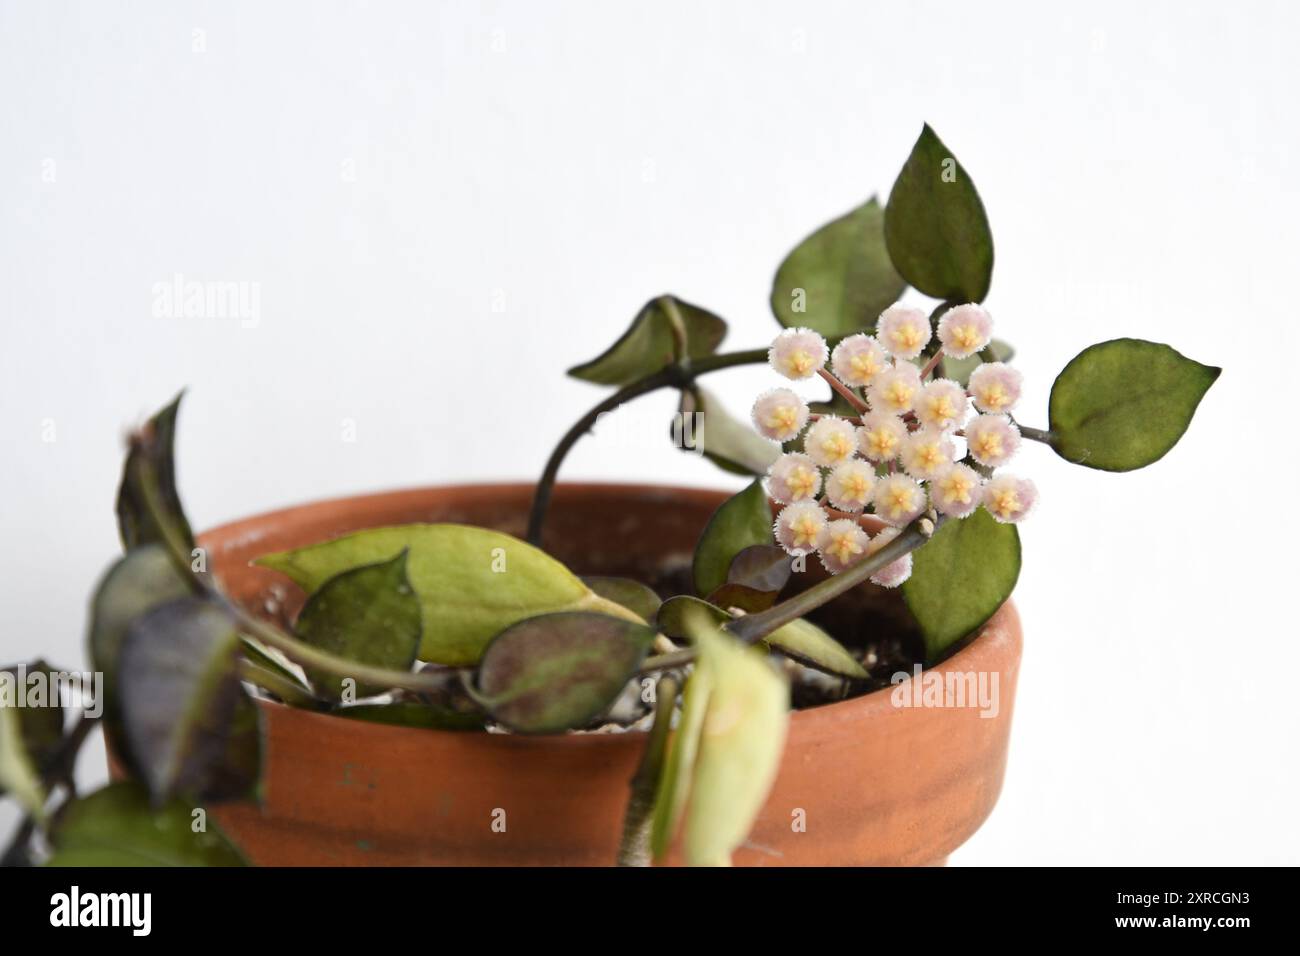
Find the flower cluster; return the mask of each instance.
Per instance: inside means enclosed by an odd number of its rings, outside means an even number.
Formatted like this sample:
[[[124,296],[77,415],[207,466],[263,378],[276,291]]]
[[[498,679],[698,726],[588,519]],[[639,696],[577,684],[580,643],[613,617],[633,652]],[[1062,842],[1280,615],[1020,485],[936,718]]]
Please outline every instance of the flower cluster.
[[[942,357],[970,358],[991,341],[992,318],[977,304],[956,305],[944,314],[934,332],[924,311],[896,304],[880,315],[875,335],[855,334],[841,340],[831,352],[820,334],[802,327],[781,332],[769,351],[770,366],[787,379],[799,381],[821,376],[855,407],[856,417],[812,414],[806,401],[789,388],[774,388],[759,396],[752,409],[753,424],[764,437],[783,444],[801,440],[801,450],[783,454],[768,470],[767,489],[772,498],[785,506],[774,522],[776,540],[792,555],[818,554],[827,571],[837,574],[884,547],[908,524],[924,514],[961,519],[983,506],[997,521],[1014,524],[1025,517],[1038,499],[1032,481],[995,471],[1010,462],[1021,445],[1021,433],[1009,415],[1021,397],[1022,379],[1018,370],[998,361],[980,364],[965,387],[949,379],[928,380]],[[887,588],[899,585],[911,575],[910,554],[877,571],[870,580]],[[861,525],[859,517],[869,510],[887,526],[873,536]],[[923,366],[918,364],[936,333],[940,344]]]

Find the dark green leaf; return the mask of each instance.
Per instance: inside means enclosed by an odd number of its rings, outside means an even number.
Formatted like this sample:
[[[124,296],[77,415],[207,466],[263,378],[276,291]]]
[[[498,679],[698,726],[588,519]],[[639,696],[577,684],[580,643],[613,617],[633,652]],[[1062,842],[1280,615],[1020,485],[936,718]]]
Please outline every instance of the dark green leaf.
[[[191,594],[191,581],[179,571],[163,545],[154,543],[132,549],[112,565],[101,581],[92,600],[88,648],[92,668],[103,674],[105,731],[114,744],[114,752],[131,767],[133,762],[122,731],[118,672],[122,646],[130,624],[153,608]]]
[[[193,536],[181,504],[176,484],[174,460],[174,441],[177,414],[182,395],[178,395],[171,403],[156,414],[132,437],[117,498],[117,514],[121,539],[126,549],[165,540],[164,531],[188,551],[194,547]],[[158,525],[146,504],[149,495],[153,496],[162,512],[167,528]]]
[[[930,297],[957,302],[982,302],[990,287],[994,257],[993,242],[984,207],[968,174],[929,126],[925,126],[892,189],[885,212],[884,231],[890,257],[904,280]]]
[[[461,712],[448,708],[410,701],[402,701],[386,704],[366,704],[344,707],[332,712],[335,716],[375,723],[398,726],[451,731],[480,730],[484,727],[484,715],[480,712]]]
[[[256,563],[280,571],[311,594],[338,573],[389,559],[403,549],[408,549],[407,578],[421,601],[422,635],[419,659],[452,666],[476,665],[487,642],[514,622],[545,613],[583,610],[636,618],[632,612],[594,593],[557,560],[524,542],[498,531],[453,524],[414,524],[370,529],[291,551],[261,557]]]
[[[46,794],[37,765],[26,745],[20,717],[21,709],[15,704],[0,700],[0,794],[12,795],[27,814],[39,820],[44,818],[44,806]]]
[[[582,612],[566,612],[531,618],[507,628],[488,645],[479,667],[477,694],[496,720],[521,733],[554,733],[584,726],[611,705],[633,676],[654,640],[655,631],[647,626],[601,614]]]
[[[406,576],[407,551],[403,550],[389,560],[352,569],[330,579],[311,595],[299,615],[295,628],[297,635],[305,642],[332,654],[365,664],[400,671],[409,671],[416,659],[421,637],[421,606]],[[332,699],[339,699],[344,689],[344,677],[311,670],[307,675],[315,688]],[[388,688],[354,684],[352,690],[359,696],[372,696]]]
[[[746,476],[763,475],[781,453],[780,446],[758,434],[750,424],[734,418],[713,394],[698,386],[682,390],[678,416],[671,431],[674,443],[683,450],[700,454],[725,471]]]
[[[1127,471],[1144,467],[1163,457],[1181,439],[1206,391],[1217,379],[1222,370],[1192,361],[1166,345],[1135,339],[1117,339],[1090,346],[1073,359],[1056,379],[1051,392],[1049,411],[1051,442],[1058,455],[1071,462],[1106,471]]]
[[[863,205],[825,225],[803,240],[786,258],[777,270],[771,295],[771,307],[782,326],[811,328],[830,338],[873,328],[880,313],[899,298],[905,287],[886,250],[884,234],[884,214],[875,196]]]
[[[684,357],[680,346],[684,343],[686,357],[697,358],[712,354],[725,337],[726,322],[708,310],[667,295],[651,300],[643,307],[624,334],[606,351],[595,359],[569,369],[568,375],[597,384],[621,386],[663,369]]]
[[[640,582],[626,578],[602,576],[584,576],[581,580],[595,593],[630,610],[647,622],[653,621],[662,602],[656,592]]]
[[[976,368],[985,361],[978,353],[965,359],[957,359],[946,356],[940,361],[941,376],[958,382],[964,386],[968,385],[970,376]],[[1015,349],[1004,341],[993,339],[988,347],[991,351],[993,361],[1009,362],[1015,355]]]
[[[196,833],[196,808],[186,802],[174,799],[158,809],[152,806],[146,791],[135,783],[116,783],[71,802],[60,815],[52,834],[55,852],[47,865],[66,867],[190,866],[245,866],[244,857],[211,818],[203,819],[204,827]]]
[[[133,762],[157,803],[179,794],[201,800],[241,799],[257,793],[261,763],[259,711],[240,683],[238,668],[240,638],[230,617],[221,609],[197,597],[181,597],[151,610],[132,624],[122,645],[117,678],[124,737]]]
[[[1018,578],[1021,557],[1018,533],[1014,525],[997,523],[982,507],[967,518],[947,521],[939,527],[930,541],[913,553],[913,573],[902,587],[904,598],[923,633],[928,659],[934,662],[949,647],[983,625],[1009,597]]]
[[[773,545],[754,545],[740,551],[731,562],[725,583],[708,596],[708,602],[723,608],[737,607],[748,613],[755,613],[771,607],[788,581],[792,572],[791,560],[784,550]]]
[[[59,694],[58,673],[42,659],[27,664],[0,668],[0,706],[7,700],[10,689],[16,694],[19,686],[25,684],[29,690],[24,707],[13,709],[21,735],[23,745],[38,773],[43,774],[49,769],[62,740],[65,717]],[[32,692],[32,675],[39,675],[39,686],[45,690],[42,697]]]
[[[698,594],[707,595],[725,583],[728,569],[735,556],[747,546],[772,543],[772,517],[767,495],[760,480],[755,480],[745,489],[725,501],[711,517],[696,546],[693,564],[693,577]]]

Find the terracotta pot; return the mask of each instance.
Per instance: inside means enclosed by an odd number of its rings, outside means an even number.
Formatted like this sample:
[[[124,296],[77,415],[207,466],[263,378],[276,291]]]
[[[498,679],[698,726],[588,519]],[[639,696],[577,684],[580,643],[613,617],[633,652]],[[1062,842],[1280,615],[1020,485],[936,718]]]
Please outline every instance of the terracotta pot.
[[[628,787],[642,748],[641,734],[532,737],[413,729],[351,721],[268,703],[264,705],[268,745],[264,804],[219,808],[216,817],[255,863],[264,865],[409,864],[609,865],[614,861]],[[989,816],[1002,784],[1021,645],[1020,619],[1009,601],[971,643],[928,673],[982,672],[999,675],[997,716],[981,717],[975,708],[896,707],[889,689],[793,714],[780,774],[747,844],[734,857],[744,865],[908,865],[941,863]],[[371,526],[419,521],[472,523],[522,535],[532,486],[514,484],[437,487],[308,504],[228,524],[201,536],[216,574],[232,597],[255,611],[294,614],[302,596],[277,573],[248,565],[252,558]],[[558,487],[548,522],[547,548],[578,572],[646,576],[666,560],[685,565],[706,519],[727,495],[723,492],[649,486],[572,484]]]

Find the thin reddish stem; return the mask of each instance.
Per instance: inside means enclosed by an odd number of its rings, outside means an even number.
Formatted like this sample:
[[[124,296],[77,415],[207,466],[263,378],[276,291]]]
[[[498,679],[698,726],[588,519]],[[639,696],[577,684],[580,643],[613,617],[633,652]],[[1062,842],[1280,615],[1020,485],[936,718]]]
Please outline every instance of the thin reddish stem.
[[[861,414],[869,411],[869,406],[848,387],[841,382],[830,372],[824,368],[818,370],[818,374],[839,394],[844,398]]]

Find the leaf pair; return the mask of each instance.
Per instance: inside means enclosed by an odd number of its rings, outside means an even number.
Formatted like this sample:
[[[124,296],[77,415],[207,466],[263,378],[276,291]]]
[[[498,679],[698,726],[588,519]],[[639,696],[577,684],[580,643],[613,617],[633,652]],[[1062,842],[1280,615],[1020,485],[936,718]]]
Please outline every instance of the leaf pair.
[[[875,198],[810,234],[784,259],[777,271],[771,295],[772,312],[784,327],[808,327],[829,338],[873,330],[880,312],[899,299],[908,285],[931,297],[952,302],[982,302],[989,290],[993,263],[993,241],[984,207],[967,173],[927,124],[899,175],[883,210]]]
[[[145,784],[156,805],[178,796],[207,801],[256,797],[262,762],[260,713],[239,680],[240,636],[229,613],[200,582],[185,560],[194,543],[176,491],[173,446],[179,396],[133,437],[118,498],[120,531],[129,551],[109,569],[93,597],[88,644],[92,665],[105,676],[105,727],[117,754]]]

